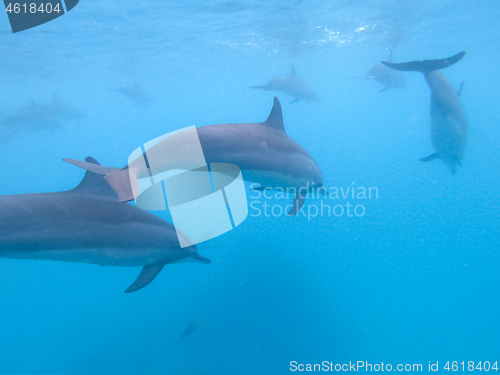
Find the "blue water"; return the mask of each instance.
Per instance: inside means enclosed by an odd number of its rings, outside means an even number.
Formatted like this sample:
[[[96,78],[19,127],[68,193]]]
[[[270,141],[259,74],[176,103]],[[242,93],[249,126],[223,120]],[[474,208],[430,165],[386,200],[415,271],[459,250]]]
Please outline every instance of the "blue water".
[[[339,199],[333,204],[363,204],[367,213],[362,217],[250,216],[234,230],[198,246],[199,253],[213,260],[210,266],[193,263],[170,265],[145,289],[131,294],[122,293],[136,278],[140,269],[56,262],[0,259],[0,374],[290,374],[290,362],[305,363],[364,361],[372,363],[424,364],[439,362],[441,372],[446,361],[500,361],[499,236],[500,183],[498,43],[500,6],[497,2],[455,1],[213,1],[81,1],[71,12],[45,25],[12,35],[6,14],[0,15],[0,61],[1,113],[8,114],[30,104],[48,102],[53,94],[86,114],[82,120],[65,122],[62,130],[26,132],[2,143],[0,195],[60,191],[73,188],[83,178],[82,170],[60,160],[65,157],[82,159],[90,154],[104,165],[122,167],[133,149],[158,136],[183,127],[236,122],[262,122],[268,117],[275,94],[282,102],[286,132],[316,159],[327,187],[377,187],[378,199]],[[442,162],[421,163],[417,160],[433,152],[429,134],[429,90],[421,73],[406,73],[406,89],[377,92],[383,87],[372,81],[348,78],[365,75],[374,63],[388,59],[391,47],[396,61],[444,58],[463,50],[468,52],[460,62],[442,71],[456,88],[465,80],[462,101],[469,120],[469,137],[463,166],[453,176]],[[288,104],[293,99],[282,93],[251,90],[246,85],[263,85],[271,78],[289,73],[291,63],[317,93],[319,102]],[[154,100],[147,107],[110,90],[135,82]],[[181,334],[195,315],[204,317],[198,329],[183,340]],[[270,202],[284,207],[292,198]],[[316,197],[305,204],[321,204]],[[255,194],[248,189],[249,204]]]

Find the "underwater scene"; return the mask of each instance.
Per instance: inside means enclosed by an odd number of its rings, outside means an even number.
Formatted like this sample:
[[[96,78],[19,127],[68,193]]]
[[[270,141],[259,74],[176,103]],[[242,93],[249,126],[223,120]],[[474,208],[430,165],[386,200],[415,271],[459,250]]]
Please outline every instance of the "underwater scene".
[[[498,373],[500,354],[500,154],[499,3],[495,1],[356,0],[140,1],[62,0],[5,2],[5,12],[0,18],[0,161],[0,374],[259,374],[385,372]],[[25,27],[16,22],[30,12],[35,15]]]

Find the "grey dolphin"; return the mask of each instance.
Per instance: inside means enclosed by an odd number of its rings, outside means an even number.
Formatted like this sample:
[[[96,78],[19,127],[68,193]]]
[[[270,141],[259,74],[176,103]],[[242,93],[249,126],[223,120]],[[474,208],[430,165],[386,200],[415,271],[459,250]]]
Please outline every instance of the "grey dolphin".
[[[190,260],[209,264],[210,260],[198,254],[195,246],[180,248],[175,229],[172,225],[156,216],[129,204],[116,203],[117,196],[101,176],[88,171],[81,183],[74,189],[64,192],[0,196],[0,258],[21,259],[37,259],[76,262],[115,266],[144,266],[136,281],[126,289],[126,293],[133,292],[146,286],[153,280],[166,264]],[[86,161],[98,166],[97,161],[88,157]]]
[[[307,82],[297,76],[294,66],[292,64],[292,69],[289,75],[280,76],[273,79],[263,86],[249,86],[250,88],[257,89],[262,89],[267,91],[274,90],[283,92],[293,97],[295,99],[289,103],[295,103],[301,100],[309,102],[313,100],[317,100],[316,94]]]
[[[448,166],[453,174],[456,172],[456,166],[461,164],[465,151],[467,138],[467,120],[465,112],[460,100],[461,87],[457,93],[452,85],[445,77],[440,70],[454,64],[464,57],[465,52],[461,52],[451,57],[446,59],[415,61],[404,63],[397,63],[381,62],[385,65],[391,68],[403,71],[418,71],[423,73],[431,91],[431,139],[435,152],[427,157],[420,159],[420,161],[427,162],[439,158]]]
[[[200,326],[202,325],[203,321],[203,317],[202,315],[198,313],[191,320],[188,325],[186,329],[182,332],[181,337],[183,339],[187,336],[192,334],[197,331]]]
[[[119,93],[136,101],[136,105],[142,103],[146,105],[150,103],[152,101],[149,95],[140,88],[139,87],[135,81],[133,86],[124,86],[118,89],[112,89],[112,91],[115,91]]]
[[[53,131],[61,126],[57,118],[49,113],[41,106],[32,101],[30,105],[26,106],[7,116],[0,122],[0,128],[8,129],[13,134],[24,132],[28,132],[46,129]]]
[[[397,89],[405,87],[406,81],[403,73],[389,68],[381,63],[376,63],[365,76],[357,77],[353,78],[361,78],[374,80],[384,86],[379,92],[383,92],[389,89],[395,88]],[[392,62],[393,54],[392,49],[391,52],[389,62]]]
[[[279,100],[274,97],[274,104],[271,112],[267,120],[261,123],[222,124],[200,127],[196,129],[206,161],[210,163],[228,163],[236,165],[241,169],[243,178],[247,181],[261,184],[263,188],[282,189],[292,188],[295,193],[294,203],[287,215],[295,215],[301,208],[306,197],[306,192],[320,188],[323,183],[322,173],[314,160],[306,150],[286,134]],[[62,159],[83,168],[104,175],[111,187],[118,193],[119,201],[128,201],[134,199],[133,190],[138,179],[149,176],[148,170],[145,165],[143,155],[122,169],[99,166],[72,159]],[[147,151],[147,156],[159,160],[164,160],[163,164],[156,167],[158,173],[169,170],[186,168],[186,161],[193,158],[183,138],[187,132],[181,132],[158,143]],[[165,150],[175,150],[176,160],[165,160]]]

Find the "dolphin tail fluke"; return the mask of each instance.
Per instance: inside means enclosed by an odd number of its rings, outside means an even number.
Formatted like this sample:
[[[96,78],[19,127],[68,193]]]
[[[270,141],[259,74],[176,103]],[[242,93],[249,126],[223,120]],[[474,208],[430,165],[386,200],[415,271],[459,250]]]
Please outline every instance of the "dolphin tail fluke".
[[[439,157],[437,154],[438,153],[434,153],[424,158],[418,159],[422,162],[428,162],[434,160]]]
[[[443,69],[452,65],[462,59],[466,52],[463,51],[451,57],[444,59],[428,60],[407,62],[405,63],[393,63],[382,61],[382,65],[383,64],[393,69],[403,71],[418,71],[422,73],[426,74],[434,70],[438,70]]]
[[[78,160],[66,158],[63,161],[73,164],[83,169],[100,175],[104,175],[104,178],[110,186],[118,195],[118,202],[127,202],[135,199],[133,191],[139,191],[139,186],[136,177],[131,178],[128,167],[120,168],[108,167]],[[133,181],[135,185],[132,185]]]
[[[287,215],[289,216],[293,216],[297,214],[301,209],[304,203],[306,197],[301,195],[300,193],[296,193],[294,199],[294,201],[292,207],[288,213]]]
[[[131,293],[143,288],[152,282],[156,276],[160,273],[164,266],[164,264],[153,263],[148,265],[144,266],[140,274],[133,284],[130,285],[125,291],[125,293]]]

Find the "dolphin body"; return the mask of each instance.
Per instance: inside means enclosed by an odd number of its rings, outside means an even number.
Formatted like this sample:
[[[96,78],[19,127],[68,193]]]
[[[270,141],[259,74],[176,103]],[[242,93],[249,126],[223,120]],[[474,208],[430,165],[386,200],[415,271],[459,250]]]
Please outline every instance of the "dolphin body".
[[[150,103],[152,101],[149,95],[140,88],[139,87],[135,81],[133,86],[124,86],[118,89],[112,89],[112,91],[115,91],[123,95],[136,101],[136,105],[140,104],[142,103],[146,105]]]
[[[281,188],[282,189],[292,188],[295,194],[293,206],[288,212],[289,216],[295,215],[302,207],[308,191],[312,191],[323,186],[323,176],[317,164],[307,151],[287,135],[284,126],[281,106],[278,99],[274,97],[274,104],[268,119],[261,123],[220,124],[195,128],[207,163],[230,163],[239,167],[245,180],[251,182],[258,183],[262,186],[256,190]],[[104,175],[106,180],[117,193],[119,202],[129,201],[135,199],[133,192],[136,188],[137,178],[148,177],[150,172],[144,163],[145,156],[143,155],[122,169],[100,166],[72,159],[62,159],[83,168]],[[181,132],[157,143],[147,151],[147,157],[156,160],[163,160],[163,165],[154,167],[157,173],[175,169],[185,169],[186,163],[192,156],[184,138],[187,132]],[[164,150],[176,150],[172,153],[177,155],[177,160],[165,160]]]
[[[64,192],[0,196],[0,258],[19,259],[37,259],[76,262],[115,266],[144,266],[136,281],[125,290],[126,294],[138,290],[146,286],[153,280],[166,264],[182,261],[196,261],[209,264],[210,260],[198,254],[195,246],[180,248],[175,229],[172,225],[156,216],[129,204],[116,203],[117,196],[101,176],[88,171],[81,183],[74,189]],[[97,161],[89,157],[85,161],[98,166]]]
[[[57,118],[49,113],[41,106],[32,101],[30,105],[26,106],[7,116],[0,122],[0,128],[7,129],[11,134],[15,134],[23,132],[28,132],[46,129],[50,130],[52,132],[56,129],[61,127]]]
[[[385,87],[378,92],[383,92],[389,89],[394,88],[398,89],[405,87],[406,82],[405,79],[404,74],[396,70],[389,68],[381,63],[376,63],[378,64],[373,65],[367,75],[359,78],[371,79],[383,85]],[[391,52],[389,62],[392,62],[392,58],[393,54],[391,49]]]
[[[455,174],[456,166],[461,164],[465,151],[467,138],[467,120],[465,112],[460,100],[460,95],[463,87],[462,84],[457,92],[445,77],[440,70],[454,64],[464,57],[465,52],[461,52],[451,57],[446,59],[415,61],[404,63],[397,63],[381,62],[385,65],[391,68],[403,71],[418,71],[423,73],[431,91],[431,141],[436,152],[426,157],[419,160],[425,162],[431,161],[437,158],[441,159],[450,169],[453,175]]]
[[[257,89],[262,89],[266,91],[276,90],[292,96],[295,99],[289,103],[295,103],[301,100],[309,102],[313,100],[318,100],[314,91],[308,84],[307,82],[297,76],[294,66],[292,64],[292,69],[290,74],[274,78],[265,85],[263,86],[249,86],[250,88]]]

